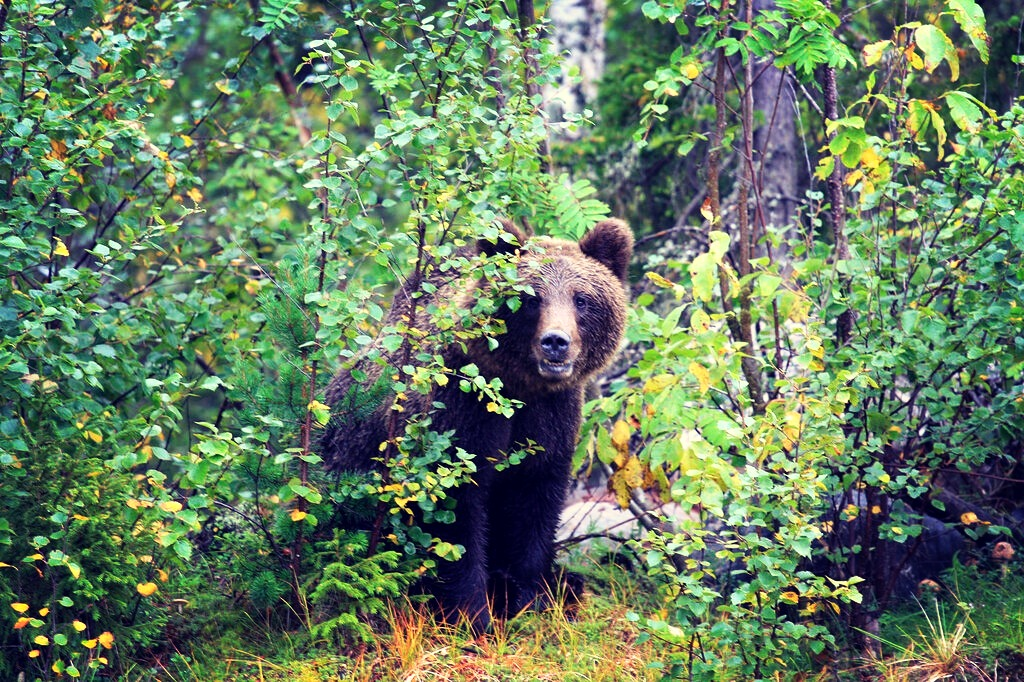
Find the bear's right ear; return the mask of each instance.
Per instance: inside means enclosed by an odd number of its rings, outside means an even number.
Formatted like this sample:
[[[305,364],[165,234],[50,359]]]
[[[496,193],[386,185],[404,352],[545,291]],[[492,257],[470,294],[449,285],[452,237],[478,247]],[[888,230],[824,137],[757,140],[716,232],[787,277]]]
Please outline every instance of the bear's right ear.
[[[599,222],[579,241],[580,250],[587,256],[600,262],[610,269],[613,274],[625,284],[627,280],[629,263],[632,256],[634,237],[630,228],[626,222],[616,219],[607,219]]]
[[[527,242],[527,238],[520,229],[515,226],[511,221],[505,218],[496,220],[500,225],[501,229],[496,239],[492,241],[484,239],[478,240],[477,247],[479,253],[488,256],[494,256],[500,254],[511,254]]]

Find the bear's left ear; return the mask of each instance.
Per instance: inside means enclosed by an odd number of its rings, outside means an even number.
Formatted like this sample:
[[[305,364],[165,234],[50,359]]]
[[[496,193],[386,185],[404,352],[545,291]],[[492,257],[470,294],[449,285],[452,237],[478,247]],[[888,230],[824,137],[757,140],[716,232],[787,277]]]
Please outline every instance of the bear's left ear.
[[[600,262],[610,269],[614,275],[625,284],[627,280],[629,262],[632,255],[634,239],[632,231],[626,222],[618,219],[608,219],[599,222],[580,240],[579,247],[585,255]]]
[[[495,256],[499,254],[511,254],[527,242],[527,236],[507,218],[501,218],[496,221],[501,226],[501,232],[495,241],[481,240],[477,242],[478,252],[487,256]]]

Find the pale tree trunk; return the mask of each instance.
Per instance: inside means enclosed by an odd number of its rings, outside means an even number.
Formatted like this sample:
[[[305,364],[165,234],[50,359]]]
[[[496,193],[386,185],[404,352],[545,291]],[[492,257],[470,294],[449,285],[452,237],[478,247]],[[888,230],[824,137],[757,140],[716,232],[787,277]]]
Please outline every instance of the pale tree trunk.
[[[762,238],[767,230],[780,231],[788,238],[797,236],[794,220],[801,193],[799,182],[797,116],[794,85],[791,76],[783,70],[775,67],[772,58],[753,60],[751,91],[756,125],[753,136],[753,159],[755,212],[753,216],[755,255],[762,256],[767,254]],[[750,0],[755,14],[776,8],[775,0]],[[772,249],[772,256],[785,268],[788,258],[788,250],[784,244]]]
[[[551,0],[547,7],[551,49],[562,56],[561,75],[558,82],[544,87],[545,111],[553,125],[552,136],[555,141],[575,141],[585,136],[586,130],[580,126],[562,125],[568,118],[583,114],[584,110],[593,107],[597,99],[598,87],[605,65],[605,21],[607,8],[605,0]]]

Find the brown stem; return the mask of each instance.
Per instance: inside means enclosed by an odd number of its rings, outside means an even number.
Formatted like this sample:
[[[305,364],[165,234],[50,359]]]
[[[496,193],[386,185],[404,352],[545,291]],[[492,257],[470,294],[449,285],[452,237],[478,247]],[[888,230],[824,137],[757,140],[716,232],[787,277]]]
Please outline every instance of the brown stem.
[[[726,321],[733,339],[746,344],[741,362],[741,366],[748,388],[748,392],[755,414],[762,414],[765,406],[761,388],[761,378],[756,359],[752,356],[753,344],[750,309],[749,292],[745,295],[741,292],[739,315],[735,313],[730,295],[730,283],[728,271],[724,265],[718,267],[719,285]],[[719,183],[722,141],[724,137],[727,106],[725,98],[725,72],[727,57],[720,47],[716,56],[716,70],[714,88],[714,98],[716,114],[715,126],[712,132],[707,168],[708,178],[708,194],[707,203],[712,216],[710,229],[720,229],[722,221]],[[745,171],[740,190],[740,214],[741,218],[740,235],[740,267],[749,271],[749,220],[744,208],[747,198],[747,182],[749,178]],[[748,170],[750,164],[743,164]],[[743,153],[749,153],[748,147]]]
[[[843,165],[838,155],[833,155],[833,168],[826,185],[829,202],[834,244],[834,257],[836,262],[850,260],[850,253],[848,239],[845,229],[845,197],[843,189]],[[823,69],[824,77],[824,114],[826,122],[839,120],[838,96],[835,69],[826,65]],[[838,345],[843,345],[850,339],[855,318],[853,309],[848,307],[839,314],[836,324],[836,337]],[[838,289],[842,297],[849,298],[850,281],[847,275],[839,274]],[[826,9],[831,9],[831,0],[825,0]],[[829,141],[835,135],[828,135]]]

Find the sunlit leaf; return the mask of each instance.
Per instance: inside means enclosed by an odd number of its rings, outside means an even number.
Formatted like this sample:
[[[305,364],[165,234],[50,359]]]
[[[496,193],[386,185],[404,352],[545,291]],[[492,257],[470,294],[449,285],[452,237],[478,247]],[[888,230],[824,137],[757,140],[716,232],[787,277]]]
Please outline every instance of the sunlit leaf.
[[[984,11],[974,0],[948,0],[948,6],[952,11],[955,19],[962,29],[968,36],[984,64],[989,62],[989,37],[986,29]]]
[[[949,65],[952,80],[957,80],[959,76],[959,60],[956,49],[949,37],[939,28],[931,24],[924,24],[915,30],[915,39],[924,56],[924,69],[929,73],[933,72],[944,58]]]
[[[139,594],[145,597],[150,596],[156,592],[158,588],[157,584],[153,582],[146,582],[144,583],[139,583],[136,585],[136,589]]]

